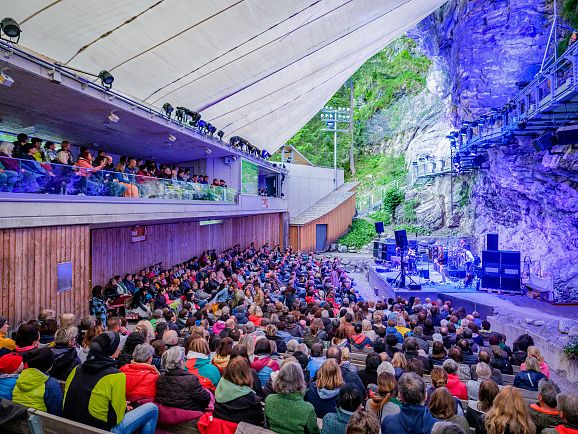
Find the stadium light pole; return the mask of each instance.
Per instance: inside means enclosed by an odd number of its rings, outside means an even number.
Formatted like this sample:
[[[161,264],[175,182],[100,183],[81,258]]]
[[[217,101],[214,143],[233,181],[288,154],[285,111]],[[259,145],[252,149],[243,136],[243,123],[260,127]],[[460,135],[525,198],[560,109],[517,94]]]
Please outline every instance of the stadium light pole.
[[[323,131],[332,132],[334,140],[334,189],[337,189],[337,133],[349,132],[351,125],[351,111],[349,107],[337,107],[325,106],[321,111],[321,119],[325,124]],[[346,124],[349,126],[344,129],[340,128],[340,124]]]

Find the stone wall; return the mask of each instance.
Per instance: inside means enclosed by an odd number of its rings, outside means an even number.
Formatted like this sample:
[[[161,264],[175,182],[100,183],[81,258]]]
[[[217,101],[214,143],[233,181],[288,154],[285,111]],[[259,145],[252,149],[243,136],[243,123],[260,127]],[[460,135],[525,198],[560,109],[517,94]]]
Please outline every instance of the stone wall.
[[[469,203],[460,203],[450,212],[450,198],[449,177],[438,178],[427,186],[407,192],[407,198],[417,198],[420,204],[417,209],[418,219],[427,228],[438,233],[457,233],[472,234],[478,238],[478,245],[484,246],[485,233],[499,233],[500,248],[520,251],[533,262],[533,270],[554,276],[557,301],[578,301],[578,152],[569,148],[556,149],[557,154],[535,151],[530,140],[524,139],[515,144],[488,150],[489,169],[456,181],[454,185],[454,206],[460,199],[459,190],[467,183],[472,193]],[[469,120],[493,107],[501,107],[518,91],[517,82],[530,81],[539,70],[549,31],[550,3],[543,0],[451,0],[408,34],[418,42],[420,47],[433,61],[426,91],[439,99],[437,116],[413,129],[408,128],[389,144],[395,149],[404,143],[408,162],[419,153],[430,153],[438,157],[449,154],[449,145],[444,135],[463,120]]]

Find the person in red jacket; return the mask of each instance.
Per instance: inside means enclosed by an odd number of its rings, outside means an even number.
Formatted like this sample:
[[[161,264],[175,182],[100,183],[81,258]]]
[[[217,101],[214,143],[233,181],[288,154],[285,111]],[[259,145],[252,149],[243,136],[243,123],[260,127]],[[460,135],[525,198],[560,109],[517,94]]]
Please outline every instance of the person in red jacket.
[[[155,399],[157,392],[156,384],[160,374],[156,367],[152,364],[152,360],[155,353],[154,348],[148,344],[138,344],[133,353],[132,362],[121,367],[120,371],[126,375],[126,401],[133,402],[143,399]]]
[[[448,375],[448,379],[446,387],[453,395],[459,399],[463,399],[464,400],[468,399],[467,388],[466,384],[462,383],[459,378],[457,374],[459,367],[457,363],[452,359],[448,359],[444,361],[442,366]]]
[[[554,428],[546,428],[541,432],[545,434],[578,434],[578,397],[573,395],[561,393],[557,395],[557,407],[560,413],[560,416],[563,421],[563,424],[558,425]]]

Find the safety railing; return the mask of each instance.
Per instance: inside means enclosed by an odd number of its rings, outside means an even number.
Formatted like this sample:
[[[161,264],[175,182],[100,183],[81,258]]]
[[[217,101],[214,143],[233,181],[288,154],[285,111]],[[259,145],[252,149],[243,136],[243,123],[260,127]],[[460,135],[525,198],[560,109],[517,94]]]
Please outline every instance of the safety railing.
[[[389,189],[396,188],[400,188],[403,182],[403,178],[398,178],[385,185],[380,186],[364,194],[356,196],[356,207],[358,215],[365,215],[379,208],[383,202],[386,193]]]
[[[472,148],[489,144],[502,142],[501,138],[516,134],[535,133],[530,127],[533,119],[540,119],[540,115],[551,113],[555,107],[561,104],[573,103],[578,92],[578,43],[574,43],[563,55],[541,72],[503,107],[482,115],[478,120],[462,128],[461,135],[457,137],[460,151],[466,151]],[[562,123],[567,120],[558,113],[555,117],[558,123]],[[575,117],[574,110],[568,109],[568,119]],[[543,125],[539,124],[537,128],[543,131]]]
[[[64,195],[82,196],[159,199],[184,200],[202,200],[235,203],[237,196],[237,190],[232,188],[195,183],[176,179],[166,179],[123,172],[104,170],[98,167],[90,167],[88,162],[83,165],[66,165],[41,162],[34,160],[18,159],[0,155],[0,193],[27,193],[66,196]]]
[[[407,184],[411,186],[415,184],[419,178],[428,178],[447,174],[452,172],[452,163],[449,157],[437,158],[429,157],[431,158],[421,158],[416,161],[412,162],[407,178]]]

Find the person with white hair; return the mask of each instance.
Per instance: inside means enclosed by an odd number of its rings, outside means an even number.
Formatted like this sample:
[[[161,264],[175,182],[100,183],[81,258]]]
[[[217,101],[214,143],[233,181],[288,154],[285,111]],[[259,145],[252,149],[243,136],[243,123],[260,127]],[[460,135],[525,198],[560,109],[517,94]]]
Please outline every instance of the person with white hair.
[[[301,366],[298,363],[292,362],[283,365],[273,383],[275,394],[269,395],[265,400],[265,415],[269,429],[275,432],[290,433],[298,433],[319,434],[319,429],[317,422],[317,418],[314,407],[311,403],[305,402],[303,396],[306,386]]]
[[[132,362],[121,367],[120,371],[126,375],[126,401],[133,402],[143,399],[155,399],[157,390],[156,383],[160,375],[156,367],[152,365],[152,361],[155,351],[151,345],[144,343],[136,346],[132,354]]]
[[[469,380],[466,384],[468,396],[468,400],[478,400],[478,394],[481,383],[485,380],[491,379],[492,373],[492,369],[488,364],[483,362],[479,362],[476,366],[475,371],[476,372],[477,380]]]

